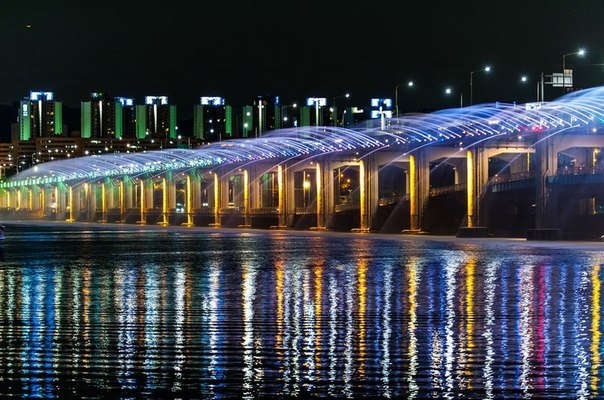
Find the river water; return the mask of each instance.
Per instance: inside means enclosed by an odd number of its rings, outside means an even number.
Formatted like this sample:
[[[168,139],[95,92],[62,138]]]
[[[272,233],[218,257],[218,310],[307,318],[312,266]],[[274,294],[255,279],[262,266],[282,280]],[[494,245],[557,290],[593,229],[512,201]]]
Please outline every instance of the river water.
[[[517,240],[450,239],[380,235],[195,229],[48,226],[9,225],[0,252],[0,396],[74,398],[158,398],[243,399],[327,397],[332,398],[595,398],[604,396],[602,285],[604,277],[604,243],[540,243]]]

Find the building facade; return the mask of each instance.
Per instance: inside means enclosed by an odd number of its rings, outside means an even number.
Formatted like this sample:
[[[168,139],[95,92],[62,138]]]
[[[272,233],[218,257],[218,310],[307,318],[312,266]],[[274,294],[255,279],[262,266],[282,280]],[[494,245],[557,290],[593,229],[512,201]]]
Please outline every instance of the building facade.
[[[54,92],[47,92],[31,91],[29,97],[21,100],[18,118],[20,140],[30,140],[38,137],[55,136],[61,136],[64,132],[62,110],[62,103],[54,100]]]

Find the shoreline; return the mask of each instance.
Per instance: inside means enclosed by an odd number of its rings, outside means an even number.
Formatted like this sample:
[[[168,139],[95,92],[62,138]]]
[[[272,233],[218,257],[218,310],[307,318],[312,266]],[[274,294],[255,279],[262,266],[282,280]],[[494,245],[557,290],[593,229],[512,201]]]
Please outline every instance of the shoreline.
[[[267,235],[315,237],[333,237],[354,239],[401,241],[414,243],[437,242],[464,245],[493,245],[493,244],[524,247],[554,249],[566,249],[573,248],[600,251],[604,250],[604,242],[592,241],[582,241],[554,240],[550,241],[530,240],[523,238],[485,237],[475,238],[425,234],[413,234],[403,233],[397,234],[366,232],[345,232],[326,230],[265,229],[244,228],[206,227],[193,226],[132,224],[118,223],[83,222],[22,220],[11,220],[0,223],[6,227],[7,237],[10,237],[10,226],[27,227],[54,228],[62,230],[128,231],[153,231],[183,233],[192,233],[238,235]]]

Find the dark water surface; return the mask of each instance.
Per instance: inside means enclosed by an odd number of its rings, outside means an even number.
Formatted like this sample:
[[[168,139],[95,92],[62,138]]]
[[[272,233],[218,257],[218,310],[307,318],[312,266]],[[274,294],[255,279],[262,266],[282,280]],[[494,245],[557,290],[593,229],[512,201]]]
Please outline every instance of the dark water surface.
[[[7,238],[0,247],[0,397],[115,398],[342,398],[604,398],[604,358],[602,281],[604,277],[604,243],[579,244],[563,243],[537,245],[521,241],[407,239],[400,236],[387,236],[203,230],[127,230],[95,228],[66,229],[60,226],[8,226]]]

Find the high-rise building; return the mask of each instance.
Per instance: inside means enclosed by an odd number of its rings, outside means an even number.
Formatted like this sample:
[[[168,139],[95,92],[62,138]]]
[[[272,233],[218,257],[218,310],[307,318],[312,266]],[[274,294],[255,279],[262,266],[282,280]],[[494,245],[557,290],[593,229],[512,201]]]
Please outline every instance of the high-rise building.
[[[200,98],[200,104],[194,106],[193,133],[193,137],[204,142],[214,142],[233,138],[233,124],[232,107],[225,104],[225,99],[221,97],[209,97],[205,96]]]
[[[122,130],[118,137],[129,138],[136,138],[136,111],[134,99],[130,98],[122,97],[116,97],[115,99],[119,104],[118,108],[116,104],[116,110],[118,109],[122,111],[120,113],[116,112],[116,118],[122,120],[117,124],[120,125]]]
[[[91,93],[90,101],[81,102],[81,137],[86,138],[119,138],[124,137],[127,130],[127,120],[134,124],[133,100],[124,98],[112,98],[100,92]],[[134,137],[134,129],[132,125],[130,137]]]
[[[40,137],[46,137],[59,136],[63,135],[64,131],[62,115],[62,103],[54,100],[54,92],[46,92],[32,91],[28,98],[23,99],[20,103],[20,108],[18,116],[19,120],[19,136],[20,140],[28,140]]]
[[[145,96],[145,105],[136,105],[136,136],[140,139],[154,139],[162,142],[177,139],[176,106],[169,104],[167,96]]]

